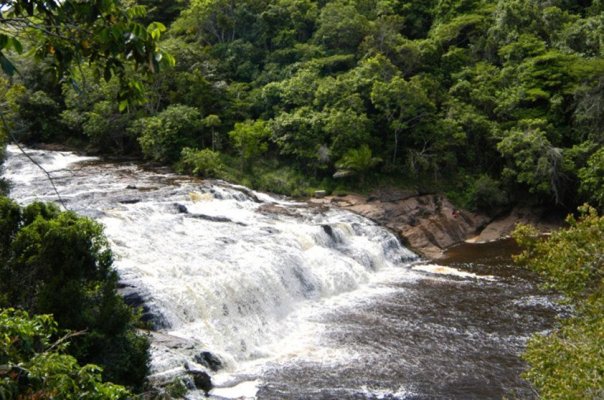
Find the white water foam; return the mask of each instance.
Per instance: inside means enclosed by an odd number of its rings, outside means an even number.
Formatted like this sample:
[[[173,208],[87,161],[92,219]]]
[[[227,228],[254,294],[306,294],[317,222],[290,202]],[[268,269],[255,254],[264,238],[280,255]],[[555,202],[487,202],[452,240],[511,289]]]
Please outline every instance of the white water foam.
[[[458,277],[463,278],[469,278],[493,281],[497,279],[491,275],[480,275],[457,269],[440,265],[432,264],[420,264],[412,267],[413,270],[418,271],[426,272],[431,274],[440,275],[445,275]]]

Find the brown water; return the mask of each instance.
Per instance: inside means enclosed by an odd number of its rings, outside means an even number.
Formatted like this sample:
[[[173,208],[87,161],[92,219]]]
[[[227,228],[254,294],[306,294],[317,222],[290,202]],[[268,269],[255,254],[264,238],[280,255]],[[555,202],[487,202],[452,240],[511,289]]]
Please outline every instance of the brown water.
[[[427,273],[418,280],[386,283],[393,292],[353,306],[339,308],[321,319],[329,329],[324,339],[324,345],[333,348],[350,350],[353,355],[348,363],[296,361],[288,365],[274,365],[266,375],[258,397],[264,399],[470,399],[535,398],[532,389],[520,376],[526,366],[520,357],[530,334],[550,329],[559,310],[551,297],[536,290],[533,274],[511,264],[511,254],[519,250],[511,240],[496,243],[465,245],[450,250],[442,264],[481,276],[492,275],[494,280],[460,278]]]

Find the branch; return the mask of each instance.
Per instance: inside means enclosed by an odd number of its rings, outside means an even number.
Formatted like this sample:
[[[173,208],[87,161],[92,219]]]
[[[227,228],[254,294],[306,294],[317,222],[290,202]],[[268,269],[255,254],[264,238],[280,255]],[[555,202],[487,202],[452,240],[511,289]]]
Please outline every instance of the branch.
[[[47,349],[46,348],[45,353],[49,352],[61,345],[61,344],[74,337],[81,336],[88,333],[88,332],[87,328],[83,330],[69,333],[58,340]]]
[[[54,191],[57,196],[59,202],[63,207],[64,209],[69,210],[66,205],[57,189],[53,179],[48,171],[43,167],[28,154],[19,143],[15,137],[6,120],[4,113],[0,110],[0,117],[3,126],[8,135],[19,149],[23,155],[24,155],[35,165],[42,170],[47,177]]]

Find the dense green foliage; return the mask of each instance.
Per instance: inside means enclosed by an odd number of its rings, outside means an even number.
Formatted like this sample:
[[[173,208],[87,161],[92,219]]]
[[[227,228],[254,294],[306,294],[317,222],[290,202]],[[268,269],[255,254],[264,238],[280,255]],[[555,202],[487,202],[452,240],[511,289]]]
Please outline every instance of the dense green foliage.
[[[86,330],[86,334],[74,337],[68,351],[82,363],[94,363],[104,367],[103,378],[139,389],[144,382],[148,368],[148,339],[136,333],[137,318],[116,291],[117,275],[111,266],[112,257],[99,224],[70,212],[60,212],[56,206],[36,202],[23,209],[5,197],[0,197],[0,299],[0,306],[19,308],[35,314],[52,314],[60,329],[76,331]]]
[[[10,76],[22,72],[9,57],[11,53],[22,54],[26,48],[37,60],[44,61],[45,71],[58,78],[65,76],[68,71],[88,61],[94,75],[98,78],[102,76],[108,81],[114,75],[120,77],[121,89],[119,94],[120,106],[124,108],[133,100],[141,100],[142,90],[141,83],[125,79],[126,69],[133,65],[141,70],[153,72],[159,70],[160,66],[173,64],[172,56],[160,50],[157,44],[161,33],[166,29],[163,24],[154,22],[145,27],[135,19],[147,16],[144,6],[132,5],[128,9],[121,0],[108,0],[92,2],[85,1],[5,0],[0,3],[0,70]]]
[[[169,27],[161,44],[179,60],[174,70],[161,72],[144,85],[148,101],[119,114],[120,89],[116,82],[93,83],[94,68],[77,71],[74,82],[56,86],[44,78],[44,64],[28,67],[39,79],[8,84],[11,123],[22,130],[22,137],[43,140],[71,140],[107,152],[137,152],[161,162],[175,163],[185,147],[218,151],[222,163],[244,172],[241,181],[256,184],[285,168],[308,181],[306,187],[320,186],[329,190],[363,183],[366,172],[375,177],[371,182],[397,181],[447,190],[467,206],[489,209],[520,201],[570,207],[588,201],[601,206],[601,151],[603,138],[604,8],[600,1],[472,0],[445,1],[353,0],[316,1],[312,0],[193,0],[189,2],[141,1]],[[342,164],[365,145],[381,162],[340,180],[332,178]],[[262,127],[261,139],[252,134],[251,126]],[[130,70],[133,80],[139,74]]]
[[[514,232],[514,237],[525,250],[516,260],[525,263],[542,275],[546,287],[562,292],[575,310],[575,315],[569,319],[563,320],[560,326],[548,335],[537,335],[532,339],[524,356],[531,368],[524,374],[528,380],[533,383],[543,398],[552,399],[601,399],[604,395],[604,305],[604,217],[598,215],[595,209],[585,206],[580,209],[581,215],[578,220],[571,216],[567,220],[571,227],[554,233],[547,239],[539,238],[537,231],[528,226],[521,226]]]
[[[31,317],[25,312],[12,309],[0,310],[0,397],[4,400],[30,399],[49,400],[117,400],[131,398],[131,394],[123,387],[101,381],[101,368],[91,364],[81,367],[73,357],[66,354],[69,336],[56,340],[58,332],[57,325],[51,315],[39,315]]]

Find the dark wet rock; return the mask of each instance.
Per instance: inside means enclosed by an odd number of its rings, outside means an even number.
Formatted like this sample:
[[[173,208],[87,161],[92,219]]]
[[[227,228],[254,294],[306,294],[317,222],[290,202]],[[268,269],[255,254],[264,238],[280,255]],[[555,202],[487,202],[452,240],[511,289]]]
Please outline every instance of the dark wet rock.
[[[241,226],[247,226],[247,224],[240,222],[236,222],[234,221],[229,218],[220,216],[212,216],[204,214],[191,214],[189,215],[193,218],[205,220],[213,222],[232,223],[234,223]]]
[[[138,188],[134,185],[128,185],[127,184],[126,189],[133,190],[134,190]]]
[[[333,241],[338,242],[339,240],[337,236],[334,231],[333,227],[329,226],[331,225],[322,225],[321,226],[324,231]]]
[[[287,208],[276,204],[266,203],[257,208],[257,212],[264,214],[273,214],[289,216],[295,217],[301,215],[295,209]]]
[[[242,193],[250,200],[257,203],[261,203],[262,202],[252,190],[244,187],[237,187],[233,189],[240,191]]]
[[[227,244],[234,244],[238,241],[232,238],[226,237],[219,237],[215,239],[217,240],[216,241],[220,242],[226,245]]]
[[[148,305],[143,294],[139,290],[132,286],[127,284],[122,284],[123,286],[118,288],[118,292],[123,298],[126,304],[134,308],[141,308],[142,310],[141,321],[149,325],[154,329],[162,329],[170,327],[165,319],[159,313],[155,313]]]
[[[188,212],[188,210],[186,206],[178,203],[175,203],[173,204],[177,212],[180,213],[187,214]]]
[[[444,250],[465,242],[486,242],[507,238],[518,222],[529,223],[536,226],[541,232],[549,232],[561,226],[563,222],[563,216],[551,211],[535,208],[515,208],[511,210],[496,210],[489,213],[479,213],[458,209],[444,196],[440,194],[393,189],[383,189],[366,196],[351,194],[343,196],[328,196],[322,199],[309,199],[309,203],[318,207],[336,206],[359,214],[397,233],[404,244],[427,258],[436,259],[444,257]],[[331,231],[324,227],[326,233],[333,237]]]
[[[217,216],[213,216],[202,214],[191,214],[192,219],[193,218],[206,220],[214,222],[222,222],[231,223],[234,222],[230,219],[226,217]]]
[[[195,362],[215,372],[223,368],[223,362],[215,355],[207,351],[203,351],[194,357]]]
[[[413,192],[397,191],[390,193],[386,191],[372,194],[369,198],[358,195],[349,195],[342,197],[327,197],[323,199],[312,199],[311,201],[331,204],[357,213],[397,233],[404,243],[424,256],[433,259],[442,257],[444,250],[475,236],[489,220],[488,216],[457,209],[443,196],[431,194],[419,195]],[[326,233],[333,237],[327,229]]]
[[[187,364],[186,368],[188,373],[193,379],[194,384],[196,388],[203,391],[206,395],[214,388],[210,375],[206,372],[201,370],[191,369]]]
[[[138,198],[121,198],[123,199],[118,199],[118,202],[122,204],[134,204],[138,203],[142,201],[142,199]]]

